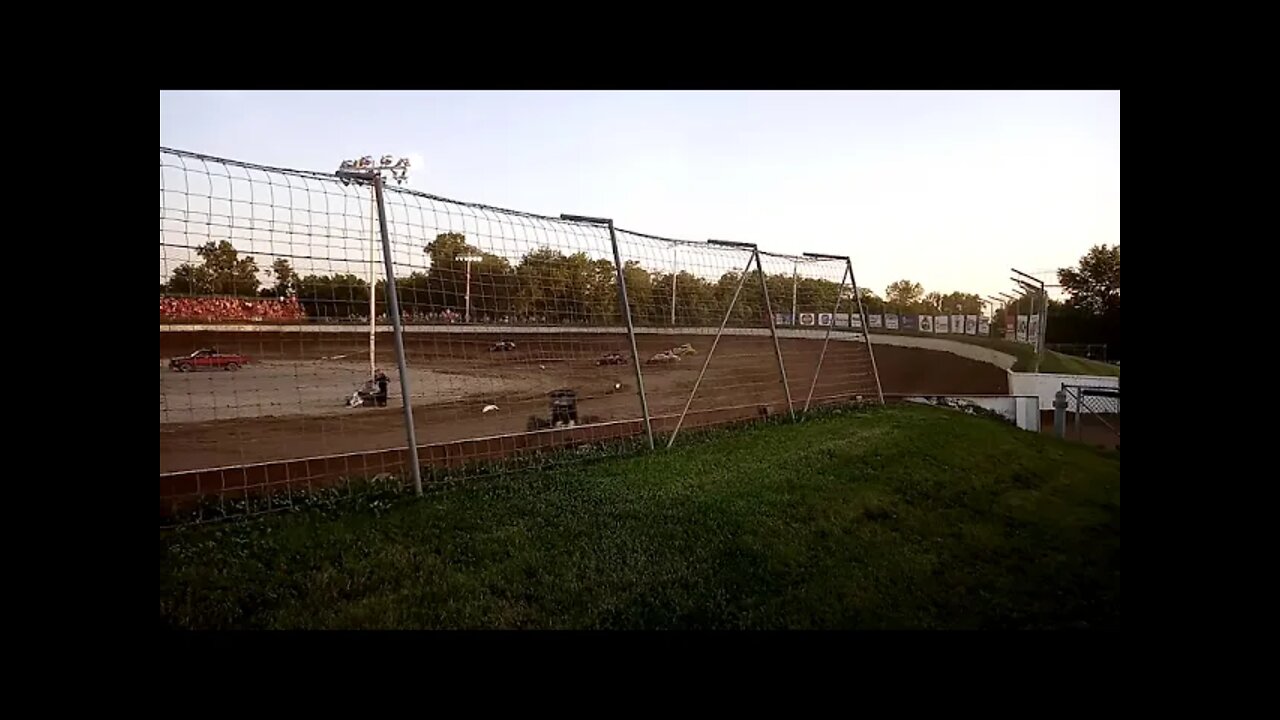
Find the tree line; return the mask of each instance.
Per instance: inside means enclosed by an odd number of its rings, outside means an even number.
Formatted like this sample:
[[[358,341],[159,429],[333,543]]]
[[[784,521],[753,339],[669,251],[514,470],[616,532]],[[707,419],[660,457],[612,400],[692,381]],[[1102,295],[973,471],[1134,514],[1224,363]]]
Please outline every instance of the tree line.
[[[467,267],[458,256],[479,256],[470,269],[471,308],[473,319],[537,319],[553,323],[621,323],[615,267],[608,259],[593,259],[584,253],[565,254],[545,247],[530,252],[513,265],[507,258],[482,252],[466,243],[464,234],[443,233],[425,247],[430,268],[396,278],[402,312],[415,315],[465,312],[467,289]],[[271,282],[265,286],[260,282],[258,265],[252,256],[241,256],[229,241],[210,242],[196,250],[200,263],[179,265],[161,287],[161,294],[295,297],[309,317],[339,319],[368,315],[369,287],[367,279],[348,273],[299,275],[286,259],[276,259],[265,273]],[[631,315],[637,324],[670,324],[672,317],[672,287],[675,283],[674,315],[676,325],[718,324],[741,279],[741,271],[727,271],[714,281],[683,271],[676,274],[648,271],[636,261],[627,261],[623,267]],[[840,312],[849,312],[853,290],[826,279],[798,278],[793,291],[797,307],[807,312],[830,311],[841,294]],[[743,285],[730,320],[739,324],[762,320],[765,306],[760,285],[753,272]],[[789,312],[793,295],[792,275],[765,276],[774,312]],[[379,279],[374,286],[378,314],[385,313],[385,282]]]
[[[552,323],[620,323],[616,275],[612,261],[542,248],[527,253],[514,266],[507,258],[483,252],[468,244],[463,233],[442,233],[425,247],[430,268],[397,278],[402,311],[416,316],[465,311],[467,264],[455,258],[468,255],[482,258],[471,265],[471,303],[473,319],[494,321],[535,319]],[[366,279],[348,273],[299,275],[285,258],[277,259],[265,272],[271,283],[263,285],[255,258],[241,255],[229,241],[209,242],[196,250],[199,262],[179,265],[160,289],[162,295],[295,297],[309,317],[334,320],[368,315],[370,287]],[[1094,246],[1075,267],[1058,270],[1059,283],[1070,299],[1066,303],[1049,302],[1049,342],[1105,342],[1119,348],[1119,247]],[[676,274],[648,271],[635,261],[627,261],[623,267],[632,319],[639,324],[670,324],[675,283],[675,325],[718,324],[741,278],[740,270],[727,271],[714,281],[683,271]],[[859,289],[863,305],[868,314],[981,314],[984,302],[976,292],[926,292],[920,284],[906,279],[890,283],[883,298],[866,288]],[[797,312],[831,312],[840,294],[839,312],[851,312],[853,289],[825,279],[766,274],[766,283],[773,312],[790,313],[794,294]],[[731,323],[754,324],[764,320],[765,300],[757,278],[749,277],[741,289]],[[385,283],[380,280],[374,285],[378,313],[384,313]],[[998,328],[1003,327],[1005,308],[999,308],[993,319]]]

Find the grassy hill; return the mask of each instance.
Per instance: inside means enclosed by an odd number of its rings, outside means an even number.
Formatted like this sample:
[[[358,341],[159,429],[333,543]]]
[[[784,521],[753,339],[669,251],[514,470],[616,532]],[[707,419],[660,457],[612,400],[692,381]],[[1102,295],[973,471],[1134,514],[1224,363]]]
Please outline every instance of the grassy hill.
[[[1012,428],[994,420],[926,407],[894,406],[683,437],[673,451],[594,460],[549,471],[526,471],[448,485],[420,499],[404,495],[370,495],[296,512],[162,532],[160,538],[161,627],[222,628],[1048,628],[1120,626],[1120,465],[1118,457]]]
[[[1016,372],[1032,372],[1035,367],[1035,353],[1029,345],[998,338],[986,338],[957,335],[939,335],[927,333],[907,332],[888,332],[884,335],[907,335],[917,337],[929,337],[971,344],[993,349],[1015,357],[1016,361],[1012,369]],[[1046,350],[1040,366],[1040,372],[1079,375],[1120,376],[1120,367],[1115,365]]]

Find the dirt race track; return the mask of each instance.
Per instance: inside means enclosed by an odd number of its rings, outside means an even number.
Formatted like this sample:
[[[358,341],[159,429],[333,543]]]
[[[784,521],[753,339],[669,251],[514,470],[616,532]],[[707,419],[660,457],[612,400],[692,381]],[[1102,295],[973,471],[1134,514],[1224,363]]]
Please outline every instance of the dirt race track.
[[[341,404],[367,375],[368,338],[358,333],[273,333],[161,332],[160,473],[403,447],[404,439],[399,387],[390,335],[378,336],[377,364],[391,377],[390,398],[386,408],[344,408]],[[595,359],[605,351],[631,355],[625,335],[546,334],[406,334],[406,346],[418,443],[426,444],[525,432],[530,416],[547,417],[547,391],[567,386],[579,392],[579,413],[595,423],[640,418],[633,366],[596,366]],[[712,421],[725,409],[737,409],[737,415],[787,412],[773,342],[767,337],[723,336],[692,405],[689,426]],[[1007,374],[997,367],[942,352],[881,345],[874,349],[885,393],[1006,394]],[[700,353],[669,364],[642,366],[652,416],[680,414],[713,339],[706,335],[638,335],[641,359],[682,343],[691,343]],[[832,340],[813,389],[813,404],[876,397],[869,355],[861,343]],[[821,340],[783,339],[780,346],[797,411],[807,398],[822,348]],[[248,355],[255,362],[237,372],[176,373],[163,366],[165,358],[186,354],[201,346]],[[489,346],[500,338],[517,343],[514,352],[489,352]],[[480,412],[488,404],[498,405],[498,411]]]

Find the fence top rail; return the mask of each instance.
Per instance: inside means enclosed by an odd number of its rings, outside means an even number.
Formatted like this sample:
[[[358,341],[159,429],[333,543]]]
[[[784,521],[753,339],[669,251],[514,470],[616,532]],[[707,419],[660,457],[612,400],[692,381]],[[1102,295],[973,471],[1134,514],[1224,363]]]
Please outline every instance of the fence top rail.
[[[197,161],[227,165],[245,169],[323,181],[342,182],[335,172],[324,172],[264,165],[172,148],[160,145],[160,153]],[[400,186],[389,185],[384,187],[384,192],[406,195],[431,201],[465,207],[480,211],[511,215],[561,224],[585,225],[589,223],[525,211],[454,199]],[[694,247],[704,250],[710,249],[706,241],[696,241],[664,237],[614,226],[617,233],[679,246]],[[760,248],[757,252],[762,256],[789,260],[799,263],[809,264],[834,261],[835,257],[797,255],[767,251]]]
[[[1061,388],[1065,391],[1073,391],[1080,395],[1097,396],[1119,397],[1120,392],[1120,388],[1115,386],[1097,385],[1083,385],[1063,383]]]
[[[336,182],[342,182],[335,172],[329,173],[261,165],[160,146],[160,152],[186,158],[273,173]],[[385,186],[384,191],[388,193],[398,193],[422,198],[437,202],[452,204],[479,210],[519,216],[561,223],[573,222],[557,217],[448,198],[408,188],[396,186]]]

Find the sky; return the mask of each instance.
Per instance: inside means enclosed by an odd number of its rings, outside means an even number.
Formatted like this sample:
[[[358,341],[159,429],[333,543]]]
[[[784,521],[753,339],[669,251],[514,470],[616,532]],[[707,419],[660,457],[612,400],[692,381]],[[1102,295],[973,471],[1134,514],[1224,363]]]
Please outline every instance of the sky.
[[[1054,269],[1072,265],[1092,246],[1120,241],[1120,99],[1118,91],[697,92],[443,92],[161,91],[160,145],[258,164],[330,172],[345,158],[387,154],[411,159],[409,187],[448,198],[548,215],[564,213],[609,217],[620,227],[670,238],[747,241],[774,252],[850,254],[858,283],[882,296],[888,283],[905,278],[921,283],[927,292],[1010,293],[1009,268],[1018,267],[1054,284]]]

